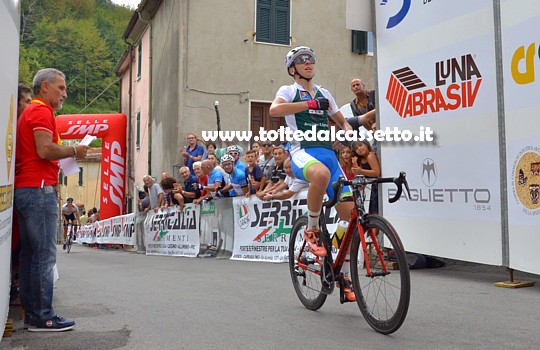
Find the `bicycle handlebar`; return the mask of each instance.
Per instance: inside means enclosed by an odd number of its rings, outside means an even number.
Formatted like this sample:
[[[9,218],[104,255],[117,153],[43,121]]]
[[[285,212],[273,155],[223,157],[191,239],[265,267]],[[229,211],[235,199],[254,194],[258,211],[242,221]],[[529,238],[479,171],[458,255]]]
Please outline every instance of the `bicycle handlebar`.
[[[398,177],[376,178],[367,178],[361,175],[359,175],[354,178],[350,180],[346,180],[345,178],[341,177],[335,182],[334,182],[332,186],[334,190],[334,197],[330,200],[323,203],[323,206],[328,207],[334,206],[337,202],[340,196],[343,186],[351,186],[355,188],[371,184],[377,183],[394,183],[397,187],[397,191],[395,195],[389,199],[390,204],[396,202],[401,196],[404,186],[410,198],[410,192],[407,180],[406,179],[406,173],[402,171]]]

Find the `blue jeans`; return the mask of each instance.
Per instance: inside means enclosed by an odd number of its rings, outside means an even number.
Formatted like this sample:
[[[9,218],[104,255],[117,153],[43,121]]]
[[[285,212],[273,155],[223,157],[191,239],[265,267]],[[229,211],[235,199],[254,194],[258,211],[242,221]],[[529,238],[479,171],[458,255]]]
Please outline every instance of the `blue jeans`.
[[[14,195],[15,208],[19,218],[21,248],[19,273],[20,277],[20,289],[21,303],[25,310],[25,315],[34,320],[43,321],[50,319],[56,315],[52,307],[54,278],[53,269],[56,262],[56,245],[58,208],[55,189],[51,186],[46,186],[42,188],[19,188],[15,190]]]

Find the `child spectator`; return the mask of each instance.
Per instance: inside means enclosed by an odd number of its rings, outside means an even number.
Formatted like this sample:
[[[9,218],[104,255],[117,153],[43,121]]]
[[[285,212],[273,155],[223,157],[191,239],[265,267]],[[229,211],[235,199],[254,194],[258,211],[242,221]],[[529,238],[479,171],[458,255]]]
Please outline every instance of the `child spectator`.
[[[257,156],[257,152],[254,150],[249,150],[246,154],[247,169],[246,169],[245,173],[248,180],[249,188],[248,192],[245,194],[248,198],[250,194],[254,194],[258,192],[263,190],[265,185],[266,179],[260,167],[256,164]]]
[[[263,196],[262,200],[268,201],[276,199],[281,200],[289,199],[302,189],[308,187],[309,183],[303,180],[298,179],[294,177],[291,167],[290,163],[290,159],[288,156],[284,162],[283,167],[284,171],[287,175],[283,183],[279,184],[275,189],[267,193]]]
[[[353,170],[356,175],[362,175],[368,177],[379,177],[381,173],[379,162],[371,146],[367,140],[355,141],[353,145],[356,157],[354,157],[359,168]],[[378,213],[378,188],[377,184],[373,184],[371,190],[369,208],[369,213]]]
[[[353,179],[355,175],[352,169],[353,165],[352,160],[352,151],[350,147],[349,146],[345,146],[339,153],[338,159],[341,167],[347,179],[349,180]]]
[[[273,153],[274,159],[276,164],[271,174],[270,179],[265,187],[263,191],[262,191],[257,194],[258,198],[263,198],[264,194],[272,190],[285,180],[286,174],[283,168],[283,164],[286,158],[286,152],[282,146],[278,146],[274,148]]]

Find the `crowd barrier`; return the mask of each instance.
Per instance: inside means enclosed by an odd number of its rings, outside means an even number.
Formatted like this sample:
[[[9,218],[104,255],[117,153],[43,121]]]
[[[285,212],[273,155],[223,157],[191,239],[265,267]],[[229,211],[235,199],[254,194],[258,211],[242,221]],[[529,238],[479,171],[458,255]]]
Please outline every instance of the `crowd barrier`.
[[[138,252],[153,255],[193,257],[207,257],[230,258],[236,260],[278,262],[286,262],[288,258],[289,235],[295,219],[307,212],[307,190],[303,190],[288,200],[265,202],[260,200],[255,196],[247,197],[224,198],[208,202],[201,205],[188,204],[182,209],[178,205],[154,212],[130,214],[108,219],[81,227],[77,234],[77,242],[91,244],[122,244],[135,246]],[[338,219],[333,208],[327,215],[330,230],[334,229]]]

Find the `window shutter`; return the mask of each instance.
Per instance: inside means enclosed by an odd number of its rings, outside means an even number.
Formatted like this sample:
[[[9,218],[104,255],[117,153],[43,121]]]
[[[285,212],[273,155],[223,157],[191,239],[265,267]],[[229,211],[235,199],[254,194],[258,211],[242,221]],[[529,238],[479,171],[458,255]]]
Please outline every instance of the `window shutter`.
[[[83,168],[81,167],[79,167],[79,173],[78,184],[79,186],[83,186]]]
[[[290,0],[276,0],[275,5],[275,31],[274,42],[279,44],[290,45],[290,33],[289,22],[290,18],[289,13]]]
[[[352,52],[355,52],[361,54],[367,54],[368,52],[368,33],[364,31],[354,31],[353,29],[352,34]]]
[[[271,0],[257,0],[257,20],[256,35],[257,41],[266,42],[271,42]]]

